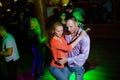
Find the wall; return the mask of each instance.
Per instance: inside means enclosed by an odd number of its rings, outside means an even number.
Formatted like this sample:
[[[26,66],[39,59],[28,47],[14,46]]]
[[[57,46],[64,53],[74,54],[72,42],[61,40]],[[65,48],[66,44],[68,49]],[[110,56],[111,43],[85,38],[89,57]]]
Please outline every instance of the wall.
[[[87,33],[91,36],[89,37],[96,38],[120,38],[120,24],[87,24],[85,27],[85,28],[90,27],[91,29],[91,31]]]

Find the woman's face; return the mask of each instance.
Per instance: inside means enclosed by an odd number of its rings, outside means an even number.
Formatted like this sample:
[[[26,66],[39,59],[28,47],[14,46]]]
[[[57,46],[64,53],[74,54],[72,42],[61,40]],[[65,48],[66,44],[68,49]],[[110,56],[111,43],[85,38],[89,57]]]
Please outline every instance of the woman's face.
[[[62,36],[63,32],[63,26],[56,26],[55,29],[54,34],[55,32],[55,36],[60,37]]]
[[[61,19],[64,20],[65,20],[66,16],[65,12],[64,14],[63,12],[60,16]]]
[[[35,21],[31,21],[30,24],[30,30],[31,30],[35,29],[36,25],[36,22]]]

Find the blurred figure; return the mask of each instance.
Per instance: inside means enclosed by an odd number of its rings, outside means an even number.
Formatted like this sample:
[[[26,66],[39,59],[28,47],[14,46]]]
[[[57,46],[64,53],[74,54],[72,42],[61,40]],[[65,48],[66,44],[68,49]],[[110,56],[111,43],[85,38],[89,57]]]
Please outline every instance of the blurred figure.
[[[44,29],[48,30],[49,29],[51,25],[53,25],[55,21],[59,20],[59,12],[58,8],[54,8],[53,13],[50,17],[49,15],[46,25],[46,28]]]
[[[103,16],[105,20],[107,23],[111,23],[112,21],[112,4],[111,0],[106,0],[106,1],[103,5],[103,6],[105,9],[104,15]]]
[[[0,36],[2,36],[2,52],[0,52],[0,56],[3,56],[4,57],[7,64],[7,68],[8,74],[7,80],[18,80],[17,73],[18,62],[20,57],[19,54],[15,39],[10,33],[8,33],[4,27],[0,25]]]
[[[85,20],[84,19],[85,13],[83,9],[81,8],[75,8],[73,12],[72,11],[72,15],[76,18],[79,28],[80,26],[83,30],[84,28],[84,22]],[[87,32],[91,30],[92,29],[88,28],[84,30]]]
[[[59,18],[60,18],[60,22],[64,25],[62,26],[66,26],[66,20],[70,15],[71,17],[71,13],[64,11],[66,12],[61,12]]]
[[[72,13],[73,11],[73,3],[71,1],[70,4],[69,2],[67,6],[65,6],[65,12]]]
[[[66,24],[66,19],[65,21],[66,17],[66,14],[67,13],[63,12],[61,13],[59,19],[60,17],[60,21],[63,25],[64,27]]]
[[[84,19],[81,13],[82,12],[74,11],[72,15],[75,17],[78,22],[78,25],[83,29],[84,29],[83,26]]]
[[[60,17],[59,15],[60,21],[63,25],[65,35],[68,31],[66,25],[66,18],[71,15],[70,13],[66,12],[61,12]]]
[[[43,66],[42,62],[43,64],[42,58],[42,54],[43,52],[42,51],[43,47],[42,49],[43,45],[42,43],[44,43],[46,39],[46,37],[43,37],[42,39],[42,34],[40,26],[37,18],[30,18],[30,27],[28,31],[29,39],[30,39],[31,49],[34,56],[34,58],[32,70],[32,75],[33,77],[38,76],[39,77],[43,75]]]

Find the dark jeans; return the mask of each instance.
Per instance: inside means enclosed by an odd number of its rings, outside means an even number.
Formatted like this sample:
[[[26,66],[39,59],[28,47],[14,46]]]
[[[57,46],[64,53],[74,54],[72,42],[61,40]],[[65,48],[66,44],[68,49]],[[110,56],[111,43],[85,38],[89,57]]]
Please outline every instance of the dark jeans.
[[[17,75],[17,71],[18,61],[20,60],[15,60],[17,61],[13,61],[7,62],[8,77],[7,80],[19,80]]]
[[[34,75],[38,74],[38,76],[39,76],[43,74],[42,65],[42,56],[40,51],[38,47],[34,46],[32,46],[32,52],[34,56],[34,58],[32,70],[32,76],[34,73]]]

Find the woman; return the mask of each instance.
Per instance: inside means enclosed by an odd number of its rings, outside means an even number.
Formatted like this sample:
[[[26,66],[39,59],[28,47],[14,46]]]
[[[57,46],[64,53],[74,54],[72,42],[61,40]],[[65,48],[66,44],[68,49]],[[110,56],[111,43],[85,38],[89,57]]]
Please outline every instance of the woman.
[[[35,76],[42,76],[43,74],[43,67],[42,69],[43,65],[42,56],[43,43],[45,42],[46,38],[47,37],[43,37],[42,39],[42,34],[40,26],[37,18],[30,18],[30,27],[28,32],[30,44],[31,44],[31,49],[34,56],[34,58],[32,70],[32,74],[33,78]]]
[[[75,41],[68,45],[67,44],[64,37],[63,33],[64,29],[63,31],[63,25],[59,22],[55,22],[51,28],[50,31],[51,35],[50,33],[51,40],[50,38],[50,47],[52,54],[53,59],[52,60],[50,64],[50,67],[49,68],[51,73],[55,78],[57,80],[69,80],[69,77],[66,75],[71,75],[68,73],[70,73],[67,67],[67,66],[64,65],[66,64],[59,64],[58,60],[62,58],[63,57],[67,57],[67,52],[73,49],[75,46],[82,38],[85,34],[85,31],[82,31],[81,35],[78,37],[79,38],[75,40]]]

